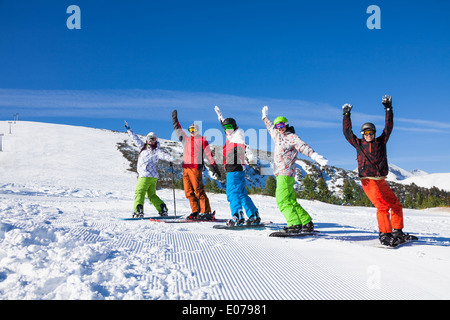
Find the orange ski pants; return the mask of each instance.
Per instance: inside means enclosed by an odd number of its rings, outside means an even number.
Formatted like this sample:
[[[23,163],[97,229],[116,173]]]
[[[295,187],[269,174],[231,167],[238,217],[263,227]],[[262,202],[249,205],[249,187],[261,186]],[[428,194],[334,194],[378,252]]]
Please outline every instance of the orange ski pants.
[[[403,209],[402,205],[385,180],[361,179],[363,189],[369,199],[377,209],[377,217],[379,232],[388,233],[392,232],[392,229],[403,229]]]
[[[209,200],[204,190],[204,186],[201,177],[202,173],[200,169],[190,168],[184,168],[183,175],[183,182],[185,194],[187,199],[189,200],[192,212],[207,213],[211,213],[211,209],[210,205]],[[198,207],[200,202],[200,208]]]

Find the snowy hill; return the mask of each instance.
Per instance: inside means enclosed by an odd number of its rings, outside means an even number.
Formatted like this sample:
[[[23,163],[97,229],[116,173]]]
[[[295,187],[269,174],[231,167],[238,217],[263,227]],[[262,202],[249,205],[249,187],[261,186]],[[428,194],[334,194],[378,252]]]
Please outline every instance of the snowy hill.
[[[450,192],[450,173],[441,173],[429,174],[419,169],[416,169],[410,172],[400,168],[397,165],[389,164],[390,170],[387,180],[407,185],[414,184],[420,187],[429,188],[436,187],[445,191]]]
[[[392,181],[400,181],[404,180],[408,178],[415,177],[423,175],[427,175],[428,173],[418,169],[416,169],[410,172],[403,169],[393,164],[389,164],[389,173],[387,178]]]
[[[269,233],[285,225],[285,220],[278,210],[274,197],[252,196],[264,221],[274,222],[265,229],[231,231],[212,229],[213,223],[172,224],[149,221],[118,221],[117,217],[128,217],[132,209],[136,175],[128,170],[130,165],[116,145],[128,140],[127,134],[96,129],[18,121],[12,128],[13,134],[7,134],[7,122],[0,122],[0,133],[5,132],[0,160],[0,299],[162,299],[181,300],[200,299],[217,300],[240,299],[248,300],[347,299],[450,299],[450,213],[447,209],[405,210],[405,230],[420,237],[420,241],[395,250],[377,248],[376,210],[372,208],[337,206],[314,201],[299,201],[313,217],[319,236],[302,239],[268,238]],[[217,210],[217,218],[228,218],[230,214],[226,194],[208,194],[211,206]],[[177,214],[182,215],[191,212],[183,190],[175,190]],[[157,190],[173,214],[173,199],[172,188]],[[146,202],[146,216],[154,215],[156,211]],[[174,152],[178,150],[176,142],[171,142]],[[330,176],[336,169],[329,167]],[[301,169],[310,170],[309,164]]]
[[[434,174],[428,174],[419,176],[409,177],[399,183],[406,184],[410,184],[414,183],[418,186],[428,188],[436,187],[443,190],[450,192],[450,173],[438,173]]]

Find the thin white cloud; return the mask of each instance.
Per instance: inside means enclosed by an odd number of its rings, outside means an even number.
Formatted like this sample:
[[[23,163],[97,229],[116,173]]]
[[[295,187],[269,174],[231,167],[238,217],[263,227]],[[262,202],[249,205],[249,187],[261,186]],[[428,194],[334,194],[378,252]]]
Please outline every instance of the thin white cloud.
[[[248,125],[261,120],[261,108],[265,105],[269,105],[269,117],[273,119],[280,115],[287,117],[290,123],[296,127],[317,128],[338,128],[342,126],[342,109],[325,103],[305,101],[298,99],[279,99],[259,97],[253,98],[214,93],[158,90],[47,90],[0,89],[0,118],[10,118],[13,113],[20,112],[22,116],[35,117],[103,117],[107,118],[166,119],[175,108],[179,111],[180,118],[189,121],[193,120],[216,121],[216,116],[213,109],[215,105],[220,105],[225,117],[236,117],[240,123]],[[446,122],[418,119],[396,118],[394,122],[402,124],[396,129],[429,132],[447,132],[450,127],[450,123]],[[352,112],[352,119],[355,128],[368,120],[384,127],[384,114],[370,115],[357,112]]]
[[[424,120],[420,119],[415,119],[397,118],[396,121],[398,122],[402,122],[407,123],[418,126],[427,127],[431,129],[450,129],[450,123],[443,122],[437,121]],[[444,130],[440,131],[438,132],[443,132]]]
[[[213,107],[219,105],[227,117],[239,117],[239,122],[252,123],[257,119],[261,120],[261,109],[264,105],[268,105],[273,118],[281,114],[292,120],[303,122],[307,126],[331,125],[328,121],[335,120],[329,115],[335,112],[335,108],[330,105],[299,100],[290,100],[266,98],[250,98],[223,94],[196,92],[188,92],[160,90],[34,90],[0,89],[0,116],[10,116],[11,110],[17,109],[21,112],[33,116],[65,116],[94,117],[103,116],[111,118],[135,117],[142,119],[165,119],[172,110],[177,109],[182,116],[192,118],[197,117],[202,120],[213,121],[217,119]]]

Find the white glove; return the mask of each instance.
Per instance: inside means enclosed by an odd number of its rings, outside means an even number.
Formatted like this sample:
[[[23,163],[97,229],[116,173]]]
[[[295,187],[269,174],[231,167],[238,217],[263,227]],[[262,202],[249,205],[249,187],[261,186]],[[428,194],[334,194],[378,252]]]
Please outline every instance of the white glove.
[[[343,114],[350,114],[351,110],[353,107],[353,106],[349,104],[345,104],[342,106],[343,112]]]
[[[262,109],[262,119],[266,118],[268,115],[268,106],[264,106]]]
[[[328,161],[327,159],[320,155],[316,152],[314,152],[311,156],[310,158],[318,163],[322,166],[323,166],[327,165]]]
[[[384,95],[386,96],[383,96],[382,100],[382,104],[384,105],[386,110],[388,110],[392,109],[392,97],[388,95]]]
[[[214,109],[218,117],[218,119],[221,123],[224,119],[224,118],[219,107],[217,106],[216,105]]]

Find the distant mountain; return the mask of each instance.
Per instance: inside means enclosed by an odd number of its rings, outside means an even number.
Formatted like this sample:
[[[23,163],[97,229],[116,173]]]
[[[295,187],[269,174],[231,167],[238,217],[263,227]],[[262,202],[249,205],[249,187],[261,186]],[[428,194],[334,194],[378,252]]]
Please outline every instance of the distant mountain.
[[[433,187],[441,189],[445,191],[450,192],[450,173],[440,173],[430,174],[422,170],[418,169],[409,172],[395,165],[389,164],[390,170],[389,174],[387,178],[388,181],[396,182],[401,184],[408,185],[414,184],[420,187],[427,188],[433,188]]]
[[[402,181],[398,182],[407,185],[414,184],[421,187],[428,188],[432,188],[434,187],[450,192],[450,173],[437,173],[433,174],[428,174],[417,176],[409,177]]]
[[[393,164],[389,164],[389,173],[387,179],[391,181],[400,181],[404,180],[408,178],[420,176],[429,174],[419,169],[416,169],[412,171],[407,171]]]

